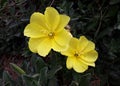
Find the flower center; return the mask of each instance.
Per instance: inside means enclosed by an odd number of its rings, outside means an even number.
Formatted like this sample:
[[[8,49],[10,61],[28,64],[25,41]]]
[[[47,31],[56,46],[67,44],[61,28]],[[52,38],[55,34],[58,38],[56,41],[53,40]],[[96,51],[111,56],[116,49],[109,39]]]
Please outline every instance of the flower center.
[[[48,34],[49,38],[54,38],[54,35],[56,35],[52,32],[51,32]]]
[[[77,57],[79,56],[79,53],[77,52],[75,52],[74,56]]]

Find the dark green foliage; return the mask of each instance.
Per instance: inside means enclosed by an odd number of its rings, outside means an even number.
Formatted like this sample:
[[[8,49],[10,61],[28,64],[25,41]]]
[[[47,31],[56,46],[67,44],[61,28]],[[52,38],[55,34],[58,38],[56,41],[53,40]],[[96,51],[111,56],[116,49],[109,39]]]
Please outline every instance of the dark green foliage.
[[[0,0],[0,86],[120,86],[120,5],[120,0]],[[25,27],[29,22],[30,17],[33,12],[38,11],[43,13],[46,7],[51,5],[56,8],[60,13],[65,14],[70,16],[71,18],[69,25],[70,25],[70,29],[69,29],[73,35],[75,37],[79,38],[79,36],[84,35],[90,40],[92,40],[96,45],[96,49],[99,53],[99,57],[96,63],[96,67],[94,68],[89,67],[89,68],[85,73],[79,74],[71,70],[66,69],[66,63],[65,65],[66,57],[63,56],[55,52],[51,51],[51,53],[45,58],[39,56],[30,52],[27,45],[28,41],[28,38],[24,37],[23,32]],[[18,65],[16,69],[16,66],[12,67],[9,67],[10,63]],[[19,69],[25,71],[25,73],[21,72],[19,72]],[[21,59],[19,60],[18,58],[20,55]],[[10,60],[11,58],[12,56],[12,60]],[[13,74],[10,73],[15,73]]]

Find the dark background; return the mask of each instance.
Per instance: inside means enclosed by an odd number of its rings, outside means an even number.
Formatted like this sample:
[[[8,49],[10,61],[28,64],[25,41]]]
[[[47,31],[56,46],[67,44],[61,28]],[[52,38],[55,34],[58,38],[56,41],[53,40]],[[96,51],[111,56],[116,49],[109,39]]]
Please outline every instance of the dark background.
[[[0,86],[120,86],[120,0],[0,0]],[[52,51],[46,58],[43,58],[36,54],[31,53],[28,48],[27,41],[28,43],[28,38],[22,35],[25,27],[29,22],[30,17],[33,12],[38,11],[42,13],[44,13],[45,8],[49,6],[51,6],[57,9],[61,14],[65,14],[71,17],[71,19],[69,25],[70,27],[68,28],[73,35],[75,37],[79,38],[79,36],[84,35],[90,40],[92,40],[96,45],[96,50],[98,51],[99,55],[98,59],[96,62],[96,67],[94,68],[90,67],[86,72],[82,74],[78,74],[76,73],[72,70],[67,70],[65,66],[65,60],[64,56],[61,55]],[[26,73],[27,74],[22,74],[19,70],[11,66],[10,63],[13,63],[17,65],[23,69]],[[54,55],[54,59],[52,58]]]

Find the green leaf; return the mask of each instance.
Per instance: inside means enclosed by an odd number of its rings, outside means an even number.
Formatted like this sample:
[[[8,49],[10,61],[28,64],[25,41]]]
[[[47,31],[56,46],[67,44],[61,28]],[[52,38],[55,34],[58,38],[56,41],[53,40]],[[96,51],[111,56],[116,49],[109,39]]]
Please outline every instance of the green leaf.
[[[56,73],[63,68],[61,67],[63,66],[57,65],[59,66],[56,66],[52,69],[49,71],[48,76],[49,79],[53,78]]]
[[[119,9],[119,6],[115,5],[116,6],[111,6],[108,11],[105,17],[107,17],[110,18],[108,17],[115,18],[115,15],[116,17]]]
[[[113,28],[109,27],[105,29],[104,29],[101,31],[100,32],[98,36],[96,37],[98,38],[102,38],[107,35],[109,35],[112,31]]]
[[[81,78],[79,84],[80,82],[80,86],[89,86],[91,77],[91,74],[90,73],[83,75]]]
[[[71,86],[75,86],[73,85],[78,86],[89,86],[90,81],[91,77],[91,73],[82,73],[84,74],[80,73],[73,72],[73,83],[72,81]]]
[[[38,73],[40,73],[41,69],[45,67],[46,65],[47,67],[47,65],[42,58],[36,55],[33,55],[31,59],[32,66],[33,64],[35,68],[35,71]]]
[[[40,72],[41,69],[46,66],[46,64],[41,57],[38,57],[37,61],[36,62],[36,71],[39,72]]]
[[[15,83],[12,79],[12,78],[7,71],[4,71],[3,74],[3,79],[5,86],[15,86]]]
[[[25,86],[39,86],[37,84],[37,80],[34,79],[36,78],[34,78],[30,75],[23,75],[23,78]]]
[[[7,0],[1,0],[0,3],[0,10],[2,10],[5,6],[7,4]]]
[[[39,81],[38,80],[39,85],[44,86],[46,86],[48,81],[48,76],[47,78],[48,74],[48,67],[45,67],[40,70],[40,74]]]
[[[12,80],[11,79],[10,74],[9,76],[8,72],[4,71],[3,74],[3,80],[8,81]]]
[[[72,81],[70,85],[71,86],[79,86],[79,83],[75,81]]]
[[[58,86],[57,81],[58,80],[54,77],[50,79],[48,83],[48,86]]]
[[[12,68],[16,73],[21,74],[19,75],[25,74],[25,71],[15,64],[14,63],[10,63],[10,64]]]

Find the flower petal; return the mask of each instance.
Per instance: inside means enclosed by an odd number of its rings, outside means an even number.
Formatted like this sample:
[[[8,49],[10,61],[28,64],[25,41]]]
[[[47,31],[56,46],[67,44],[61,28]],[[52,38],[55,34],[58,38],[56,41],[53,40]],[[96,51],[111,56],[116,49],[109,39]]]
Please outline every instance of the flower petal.
[[[79,42],[77,38],[72,37],[70,40],[68,47],[65,51],[61,51],[61,54],[67,56],[74,56],[74,54],[77,50],[76,47],[77,49],[78,42]]]
[[[73,66],[75,59],[74,57],[67,57],[66,66],[68,69],[72,69],[73,67]]]
[[[59,31],[65,27],[68,23],[70,21],[70,17],[66,15],[60,15],[60,20],[59,24],[55,30]]]
[[[71,36],[67,30],[63,29],[64,30],[59,31],[61,32],[55,33],[55,37],[54,38],[55,40],[59,45],[67,47],[69,42],[72,37]]]
[[[24,34],[26,36],[34,38],[43,37],[45,36],[45,30],[42,29],[44,28],[38,25],[39,24],[32,23],[30,24],[29,24],[25,27]]]
[[[44,57],[47,56],[50,51],[52,46],[52,42],[51,39],[47,38],[43,38],[45,39],[41,42],[39,44],[38,49],[37,47],[38,54]]]
[[[77,38],[72,37],[69,43],[69,46],[73,49],[77,50],[77,45],[78,47],[79,42]]]
[[[91,41],[89,41],[89,42],[85,48],[83,52],[88,52],[95,49],[95,44]]]
[[[88,65],[87,65],[76,59],[74,61],[73,68],[76,72],[81,73],[85,72],[88,68]]]
[[[45,17],[42,13],[36,12],[34,13],[33,13],[30,19],[30,23],[35,23],[43,27],[45,28],[43,29],[47,29],[47,28],[45,20]]]
[[[58,52],[66,49],[67,48],[67,44],[66,46],[63,46],[59,45],[53,38],[52,43],[52,48],[54,51],[58,51]]]
[[[44,39],[42,38],[30,38],[28,43],[29,47],[29,48],[32,52],[37,53],[37,49],[39,45]]]
[[[85,64],[89,66],[95,67],[95,63],[93,62],[88,62],[80,58],[78,60]]]
[[[49,27],[54,30],[58,25],[59,24],[60,16],[56,9],[55,9],[52,7],[47,7],[45,11],[45,19]]]
[[[74,51],[71,47],[67,46],[69,47],[64,51],[61,51],[61,54],[67,56],[74,56]]]
[[[78,50],[82,51],[87,45],[89,41],[87,39],[85,36],[81,36],[79,40],[78,49]]]
[[[96,50],[91,50],[93,51],[90,51],[86,53],[83,54],[83,56],[81,56],[81,60],[82,59],[88,62],[95,62],[96,61],[98,57],[98,52],[97,54]]]

